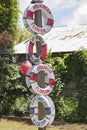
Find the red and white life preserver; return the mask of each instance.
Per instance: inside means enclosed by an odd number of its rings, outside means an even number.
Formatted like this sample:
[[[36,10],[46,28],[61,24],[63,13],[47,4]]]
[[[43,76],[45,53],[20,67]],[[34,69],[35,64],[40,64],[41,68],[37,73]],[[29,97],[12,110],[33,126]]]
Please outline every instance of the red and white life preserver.
[[[49,8],[45,5],[41,3],[35,3],[37,4],[32,4],[28,7],[27,8],[24,13],[23,19],[25,27],[27,28],[27,30],[34,34],[38,33],[39,34],[44,34],[50,31],[53,26],[54,22],[54,21],[52,13]],[[42,14],[43,22],[42,23],[42,27],[37,26],[35,22],[35,12],[39,10],[41,10]]]
[[[28,6],[25,10],[23,16],[23,22],[26,29],[27,27],[27,29],[32,35],[34,33],[30,28],[28,24],[28,22],[26,18],[26,13],[28,9],[30,6]]]
[[[42,95],[43,96],[39,95],[38,95],[34,97],[31,101],[29,110],[31,119],[34,124],[39,127],[42,128],[52,123],[51,119],[54,114],[55,116],[55,110],[52,109],[55,109],[53,102],[50,97],[46,96],[46,97]],[[45,111],[43,119],[39,120],[38,117],[38,103],[41,102],[43,104],[44,108],[44,113]]]
[[[46,58],[47,50],[47,45],[42,37],[43,36],[41,36],[37,34],[38,35],[33,36],[30,41],[28,48],[28,53],[30,57],[30,61],[34,64],[38,64],[42,63],[42,61]],[[40,45],[41,43],[42,49],[41,53],[39,57],[36,57],[35,53],[34,55],[33,52],[33,48],[37,41],[39,41]]]
[[[42,64],[38,64],[40,65],[35,65],[32,70],[30,74],[30,81],[31,87],[34,92],[35,93],[41,95],[49,95],[47,94],[51,93],[51,91],[52,91],[55,84],[55,79],[54,74],[51,68],[46,65]],[[42,88],[37,84],[39,83],[35,80],[37,80],[37,76],[40,71],[44,71],[45,73],[45,86],[44,87],[46,88]]]

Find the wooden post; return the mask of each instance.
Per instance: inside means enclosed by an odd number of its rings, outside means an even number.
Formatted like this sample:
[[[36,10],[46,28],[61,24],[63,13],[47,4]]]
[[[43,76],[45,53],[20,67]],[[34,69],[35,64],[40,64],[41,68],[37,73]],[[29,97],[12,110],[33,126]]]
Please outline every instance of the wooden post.
[[[39,85],[39,86],[44,87],[45,87],[45,75],[44,71],[40,71],[37,77],[37,81]],[[35,22],[37,26],[42,27],[42,12],[39,10],[38,9],[35,13]],[[38,105],[38,116],[39,120],[43,119],[45,114],[44,109],[44,108],[43,104],[39,102]],[[42,48],[40,43],[38,42],[37,42],[36,46],[36,50],[38,57],[41,53],[41,50]],[[31,1],[32,5],[34,3],[41,3],[44,1],[42,0],[33,0]],[[46,130],[46,127],[42,128],[38,128],[38,130]]]

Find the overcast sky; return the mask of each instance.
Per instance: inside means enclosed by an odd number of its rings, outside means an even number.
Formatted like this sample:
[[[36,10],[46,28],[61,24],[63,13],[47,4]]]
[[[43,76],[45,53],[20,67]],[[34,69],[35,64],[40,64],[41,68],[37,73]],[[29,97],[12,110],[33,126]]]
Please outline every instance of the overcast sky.
[[[87,24],[87,0],[43,0],[43,4],[44,4],[49,7],[53,14],[54,20],[54,26],[72,26],[84,24]],[[21,15],[20,13],[19,17],[20,15],[19,20],[19,27],[24,28],[23,22],[23,18],[22,20],[24,10],[30,5],[31,1],[32,0],[19,0],[19,7],[21,11]]]

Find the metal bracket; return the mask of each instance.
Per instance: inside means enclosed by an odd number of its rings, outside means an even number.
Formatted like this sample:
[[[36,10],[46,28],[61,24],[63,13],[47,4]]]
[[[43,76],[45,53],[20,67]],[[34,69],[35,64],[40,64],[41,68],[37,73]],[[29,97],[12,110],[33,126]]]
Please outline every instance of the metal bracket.
[[[31,1],[32,5],[34,3],[42,3],[44,1],[42,0],[33,0]]]

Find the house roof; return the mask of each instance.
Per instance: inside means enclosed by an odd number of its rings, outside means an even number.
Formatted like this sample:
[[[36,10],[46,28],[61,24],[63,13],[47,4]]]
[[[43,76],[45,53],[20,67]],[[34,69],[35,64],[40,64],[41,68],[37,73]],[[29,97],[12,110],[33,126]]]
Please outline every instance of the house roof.
[[[79,25],[81,26],[71,27],[56,27],[52,28],[52,30],[46,34],[44,35],[43,36],[43,37],[47,44],[48,50],[48,51],[51,50],[51,52],[67,52],[74,51],[78,50],[87,49],[87,25]],[[29,40],[31,39],[27,39],[27,40],[22,42],[22,43],[19,44],[14,46],[15,53],[20,54],[27,53],[27,47],[29,43]],[[35,49],[34,50],[35,52]]]

